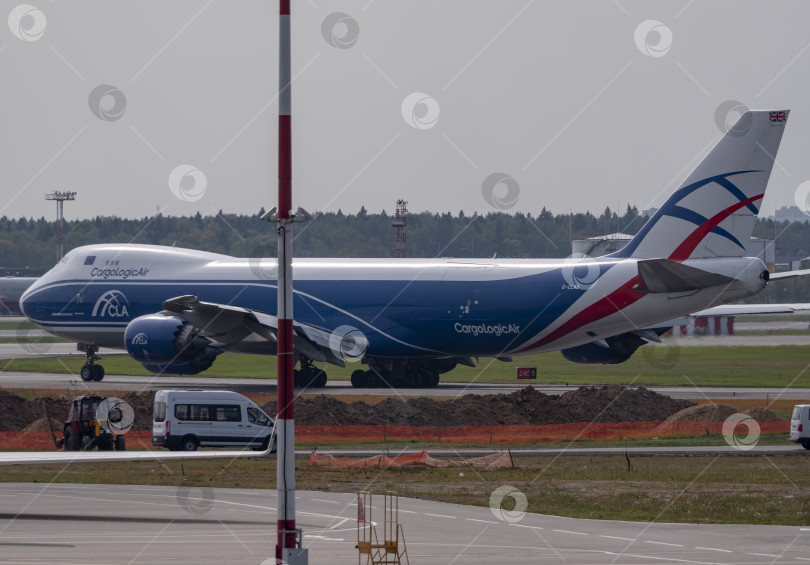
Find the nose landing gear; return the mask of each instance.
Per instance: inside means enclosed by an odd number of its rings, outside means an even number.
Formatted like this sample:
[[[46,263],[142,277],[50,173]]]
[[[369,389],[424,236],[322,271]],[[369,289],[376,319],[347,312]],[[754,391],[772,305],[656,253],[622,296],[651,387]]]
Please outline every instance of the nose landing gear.
[[[97,354],[99,347],[93,344],[78,344],[77,349],[85,353],[87,361],[83,366],[80,372],[81,379],[86,382],[93,381],[102,381],[105,375],[105,371],[102,365],[95,363],[102,358]]]

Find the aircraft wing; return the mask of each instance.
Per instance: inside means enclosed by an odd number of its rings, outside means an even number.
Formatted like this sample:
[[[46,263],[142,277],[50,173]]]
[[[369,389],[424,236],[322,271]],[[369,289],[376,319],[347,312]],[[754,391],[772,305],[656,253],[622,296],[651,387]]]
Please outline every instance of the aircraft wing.
[[[277,316],[258,311],[235,306],[199,301],[196,296],[187,295],[166,300],[163,305],[164,310],[180,316],[186,319],[199,329],[200,335],[207,337],[217,344],[225,346],[237,343],[252,333],[259,335],[270,341],[277,343],[278,325]],[[332,344],[335,340],[333,333],[311,325],[293,321],[293,344],[296,351],[316,361],[325,362],[344,367],[346,363],[333,352]]]
[[[187,452],[145,451],[121,451],[103,452],[97,451],[75,452],[64,452],[60,451],[48,452],[0,452],[0,465],[19,464],[61,464],[93,462],[135,461],[146,461],[176,459],[197,459],[261,457],[271,454],[272,446],[263,451],[239,450],[220,451],[216,450]]]
[[[810,310],[810,303],[797,303],[793,304],[730,304],[717,306],[712,308],[692,313],[691,316],[745,315],[762,314],[788,314],[796,312]]]

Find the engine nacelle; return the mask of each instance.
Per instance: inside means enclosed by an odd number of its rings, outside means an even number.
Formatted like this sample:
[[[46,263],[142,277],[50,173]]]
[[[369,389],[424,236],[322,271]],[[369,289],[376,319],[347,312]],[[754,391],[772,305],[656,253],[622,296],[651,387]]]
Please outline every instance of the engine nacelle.
[[[616,364],[624,362],[641,346],[647,343],[644,339],[633,333],[627,333],[605,339],[609,347],[593,343],[586,344],[560,351],[567,360],[578,363],[595,364]]]
[[[209,368],[221,350],[212,346],[207,338],[197,335],[192,324],[181,317],[159,314],[152,314],[136,318],[128,324],[125,333],[125,342],[128,354],[143,364],[146,369],[152,372],[167,374],[196,374]]]

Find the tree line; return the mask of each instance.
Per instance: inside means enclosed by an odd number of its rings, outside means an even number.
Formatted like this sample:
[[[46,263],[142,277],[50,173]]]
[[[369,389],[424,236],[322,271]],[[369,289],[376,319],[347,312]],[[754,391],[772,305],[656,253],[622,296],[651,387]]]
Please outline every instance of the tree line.
[[[553,214],[544,208],[537,214],[495,212],[487,214],[413,212],[407,216],[406,251],[408,257],[511,258],[559,258],[571,255],[571,240],[617,232],[635,234],[646,221],[635,207],[628,206],[622,215],[606,207],[600,216],[591,213]],[[130,220],[116,216],[67,221],[63,225],[64,250],[95,243],[135,243],[177,246],[242,257],[275,256],[277,239],[273,225],[260,220],[261,212],[256,215],[226,214],[220,211],[217,215],[180,217],[159,215]],[[294,229],[294,252],[297,257],[393,257],[395,253],[395,231],[391,224],[393,217],[385,212],[371,214],[362,208],[356,215],[339,212],[317,213],[313,221],[297,224]],[[3,274],[40,274],[55,264],[56,222],[51,220],[1,217],[0,222],[0,267],[5,268]],[[753,235],[770,239],[776,238],[777,256],[796,259],[810,256],[810,223],[779,221],[765,218],[757,220]],[[780,283],[778,293],[769,288],[764,294],[772,300],[810,302],[810,287],[801,280],[793,279],[790,283]]]

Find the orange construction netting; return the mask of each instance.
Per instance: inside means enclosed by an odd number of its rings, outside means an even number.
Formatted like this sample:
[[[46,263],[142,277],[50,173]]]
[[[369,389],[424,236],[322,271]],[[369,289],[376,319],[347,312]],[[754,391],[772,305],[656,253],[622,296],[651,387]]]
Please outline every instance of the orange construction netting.
[[[706,422],[683,421],[679,422],[602,422],[523,426],[488,426],[438,427],[374,425],[299,426],[295,428],[296,443],[307,444],[421,442],[448,444],[502,445],[509,444],[529,444],[548,441],[647,439],[657,437],[696,436],[723,433],[723,422]],[[55,449],[49,432],[0,432],[0,450],[41,449]],[[129,431],[126,435],[127,446],[131,448],[151,448],[151,430]],[[759,434],[789,434],[790,421],[759,422]],[[744,426],[737,432],[748,433]]]
[[[473,468],[481,470],[490,470],[510,468],[515,468],[509,450],[485,456],[471,458],[464,460],[442,460],[429,456],[425,450],[418,453],[392,457],[382,454],[365,458],[337,458],[328,454],[321,455],[313,451],[308,464],[316,466],[352,467],[391,468],[398,468],[411,466],[432,467],[436,468],[447,467],[460,467]]]
[[[490,426],[434,427],[381,425],[332,426],[300,426],[295,429],[296,443],[310,444],[407,442],[414,441],[448,444],[468,444],[489,445],[533,443],[547,441],[643,439],[657,437],[694,436],[723,433],[723,422],[704,422],[683,421],[679,422],[603,422],[521,426]],[[759,422],[760,434],[789,433],[790,421]],[[747,432],[744,427],[736,431]]]

